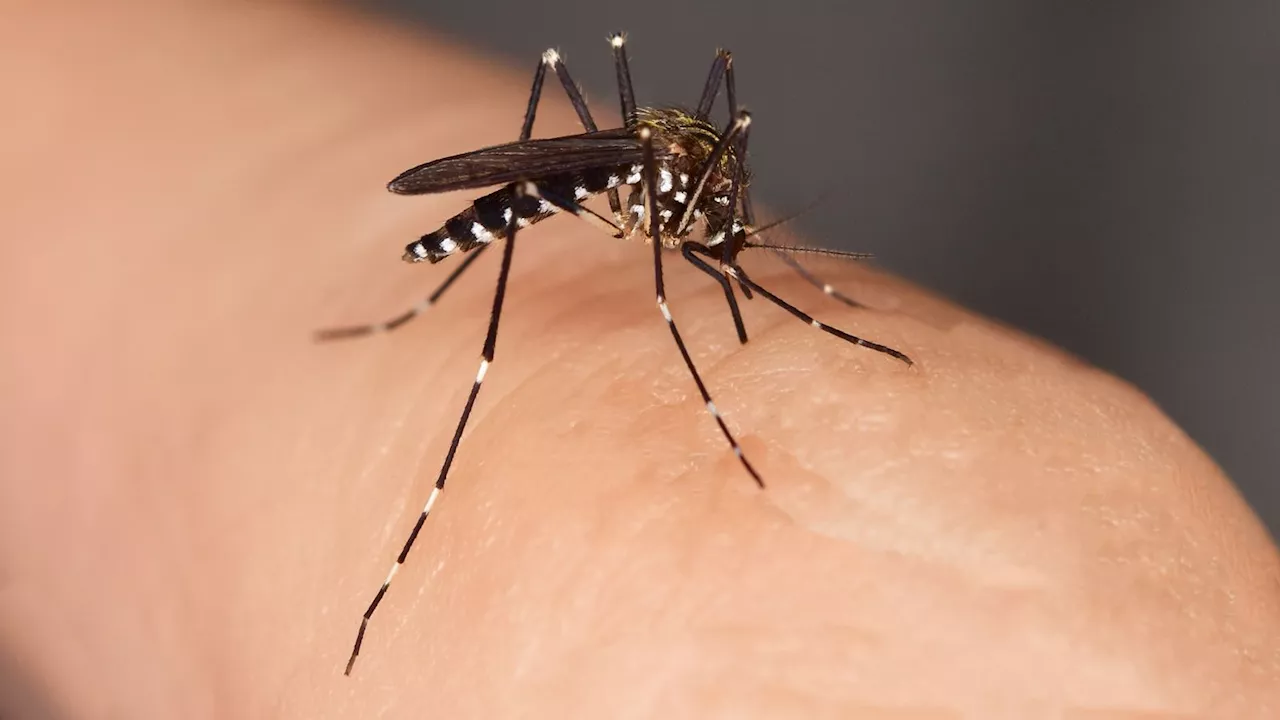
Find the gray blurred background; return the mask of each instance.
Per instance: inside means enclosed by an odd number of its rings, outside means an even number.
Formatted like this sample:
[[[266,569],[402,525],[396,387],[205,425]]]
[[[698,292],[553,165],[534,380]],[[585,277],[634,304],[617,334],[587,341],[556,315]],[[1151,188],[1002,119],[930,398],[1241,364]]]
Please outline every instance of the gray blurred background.
[[[541,50],[558,47],[595,107],[617,112],[608,32],[626,30],[640,104],[695,104],[712,55],[719,45],[734,50],[740,98],[753,111],[752,156],[757,200],[779,211],[803,208],[832,186],[831,199],[797,221],[798,229],[816,240],[876,253],[880,264],[976,309],[1050,340],[1143,388],[1221,464],[1242,489],[1274,533],[1280,535],[1280,385],[1273,370],[1280,347],[1280,285],[1274,279],[1280,260],[1280,2],[1033,2],[1025,0],[830,2],[671,1],[487,0],[483,3],[379,0],[381,10],[490,51],[531,72]],[[524,97],[512,99],[513,121],[523,110]]]

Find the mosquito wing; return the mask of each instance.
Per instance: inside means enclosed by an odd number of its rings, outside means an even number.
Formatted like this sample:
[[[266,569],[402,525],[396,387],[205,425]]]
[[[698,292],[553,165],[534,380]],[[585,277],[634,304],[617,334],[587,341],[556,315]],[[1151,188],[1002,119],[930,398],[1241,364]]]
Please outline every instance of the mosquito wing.
[[[521,141],[486,148],[425,163],[404,172],[388,184],[388,190],[398,194],[413,195],[479,188],[599,167],[611,167],[640,163],[643,158],[642,145],[631,130],[622,128],[562,137]]]

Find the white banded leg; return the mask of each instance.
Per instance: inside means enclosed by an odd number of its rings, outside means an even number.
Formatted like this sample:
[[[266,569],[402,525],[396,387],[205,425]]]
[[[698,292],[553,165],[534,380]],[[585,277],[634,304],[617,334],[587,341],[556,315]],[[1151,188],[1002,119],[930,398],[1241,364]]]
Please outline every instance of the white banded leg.
[[[742,227],[736,215],[745,171],[745,162],[750,123],[741,123],[739,127],[737,153],[727,205],[728,214],[716,235],[720,240],[721,266],[727,266],[738,250],[737,241]],[[717,278],[721,285],[741,344],[745,344],[748,338],[728,273],[717,273],[715,269],[695,256],[694,252],[698,250],[710,250],[707,246],[697,243],[686,242],[681,251],[686,259],[700,269]],[[704,99],[708,110],[714,98],[710,78],[708,88],[704,92]],[[753,299],[749,287],[738,282],[746,299]],[[724,67],[728,67],[731,60],[727,54],[721,53],[717,59],[723,59]],[[740,120],[749,120],[749,116],[744,115]],[[713,78],[715,70],[713,65]]]
[[[820,290],[826,295],[850,307],[861,309],[867,307],[845,295],[828,283],[814,275],[795,259],[785,252],[775,251],[776,255],[807,282]]]
[[[743,283],[789,313],[816,328],[852,344],[858,345],[887,355],[903,362],[909,366],[913,365],[913,361],[905,354],[893,348],[860,338],[837,328],[822,323],[769,291],[753,281],[739,265],[726,266],[726,271]]]
[[[571,77],[568,70],[558,52],[553,49],[549,49],[543,53],[543,64],[552,67],[556,73],[582,125],[587,132],[595,132],[598,128],[590,112],[587,104],[578,87]],[[621,218],[621,205],[617,189],[611,187],[606,191],[611,211],[616,218]]]
[[[514,215],[508,226],[501,267],[496,289],[491,317],[481,359],[469,396],[459,419],[446,456],[431,494],[384,582],[363,615],[344,674],[349,675],[361,648],[369,622],[386,593],[394,576],[409,554],[437,498],[443,490],[463,434],[489,367],[495,356],[496,340],[507,283],[509,277],[518,224]]]
[[[498,326],[518,228],[517,218],[513,212],[508,221],[507,236],[488,332],[476,376],[433,490],[386,578],[364,613],[344,673],[349,676],[360,651],[369,622],[388,590],[395,576],[407,557],[444,486],[459,445],[460,440],[489,367],[493,360]],[[535,73],[531,94],[521,132],[521,140],[528,140],[531,135],[548,59],[544,56]],[[486,246],[482,246],[473,253],[446,283],[445,288]]]
[[[833,286],[812,273],[794,257],[792,253],[802,253],[844,258],[851,260],[869,260],[874,257],[872,253],[846,251],[784,245],[753,243],[748,240],[741,245],[745,249],[768,249],[810,284],[828,296],[848,306],[861,309],[867,309],[865,305],[845,295]],[[793,220],[818,204],[814,202],[807,208],[788,216],[759,227],[754,227],[750,214],[749,194],[744,193],[743,210],[747,217],[747,224],[750,228],[746,236],[748,238],[760,236],[769,230]]]
[[[391,319],[382,322],[320,330],[316,334],[316,340],[323,341],[351,338],[395,330],[424,312],[435,304],[458,278],[478,259],[489,246],[482,245],[471,251],[434,292],[417,305]]]
[[[635,96],[630,73],[628,57],[625,49],[626,39],[624,33],[614,33],[608,39],[614,55],[616,77],[618,88],[622,118],[626,127],[631,127],[635,124],[637,117]]]
[[[654,256],[655,285],[657,306],[666,322],[681,355],[700,393],[708,411],[715,420],[739,461],[759,486],[764,487],[763,479],[747,459],[740,445],[723,419],[695,365],[679,332],[666,300],[662,264],[661,222],[656,210],[657,171],[651,131],[645,126],[638,131],[644,150],[643,183],[646,207]]]
[[[740,343],[745,344],[748,340],[747,332],[727,274],[721,272],[714,266],[698,257],[696,247],[705,250],[708,255],[711,250],[700,243],[687,241],[682,243],[681,250],[683,257],[691,264],[711,277],[721,285],[728,302],[732,318]]]
[[[708,86],[712,85],[712,80],[722,57],[722,62],[727,107],[730,120],[739,117],[739,107],[737,101],[735,72],[731,53],[725,50],[719,50],[708,79]],[[742,178],[749,174],[747,165],[748,153],[748,134],[744,131],[739,137],[738,158],[738,171],[735,181],[741,186]],[[745,225],[752,226],[756,223],[749,187],[741,187],[741,216]],[[722,249],[722,261],[737,250],[728,242]],[[751,290],[740,282],[739,286],[746,298],[752,299]],[[707,106],[709,112],[714,100],[714,91]],[[735,213],[738,205],[734,204]],[[704,96],[708,94],[704,89]]]

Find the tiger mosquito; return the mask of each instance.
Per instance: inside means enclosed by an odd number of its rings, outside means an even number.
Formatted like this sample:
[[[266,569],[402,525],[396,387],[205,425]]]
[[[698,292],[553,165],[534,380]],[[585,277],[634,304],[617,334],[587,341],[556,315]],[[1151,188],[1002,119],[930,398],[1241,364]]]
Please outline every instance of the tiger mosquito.
[[[617,238],[640,237],[652,246],[656,303],[705,406],[739,462],[760,488],[765,484],[720,413],[683,340],[665,296],[663,250],[678,250],[685,260],[721,285],[741,344],[749,340],[733,288],[735,283],[748,300],[757,294],[811,326],[847,342],[885,354],[910,366],[913,361],[898,350],[857,337],[816,320],[755,282],[736,260],[743,249],[769,249],[827,295],[856,308],[861,306],[803,268],[790,254],[799,251],[866,258],[862,254],[772,245],[752,240],[766,228],[755,228],[748,188],[750,176],[746,161],[751,114],[738,106],[731,53],[718,50],[694,112],[672,107],[637,107],[623,33],[610,36],[624,127],[599,130],[578,87],[556,50],[546,50],[537,64],[519,140],[429,162],[405,171],[387,185],[391,193],[414,195],[501,186],[405,248],[404,261],[435,263],[462,253],[462,261],[431,295],[414,307],[384,322],[319,331],[317,339],[326,340],[364,336],[399,328],[434,304],[495,241],[505,240],[489,323],[477,372],[432,491],[381,586],[363,614],[344,674],[350,675],[372,617],[411,550],[443,488],[485,376],[494,360],[498,330],[517,235],[520,230],[562,212],[581,218]],[[556,75],[586,132],[546,139],[530,139],[547,70]],[[724,84],[730,120],[722,131],[709,116]],[[606,194],[613,218],[607,218],[581,204],[597,195]],[[698,223],[705,232],[701,242],[689,238]],[[618,192],[623,186],[630,190],[624,205]]]

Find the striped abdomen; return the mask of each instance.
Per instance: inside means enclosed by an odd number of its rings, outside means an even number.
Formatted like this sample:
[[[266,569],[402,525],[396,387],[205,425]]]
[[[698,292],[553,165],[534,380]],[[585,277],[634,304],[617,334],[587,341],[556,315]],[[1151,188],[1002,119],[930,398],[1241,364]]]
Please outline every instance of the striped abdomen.
[[[444,226],[406,247],[404,259],[410,262],[437,262],[454,253],[467,251],[505,237],[513,212],[519,227],[527,227],[556,213],[559,209],[545,198],[579,202],[622,184],[639,183],[639,166],[627,166],[593,169],[571,174],[556,175],[534,180],[543,198],[516,195],[517,182],[510,184],[474,201],[470,207],[447,221]]]

